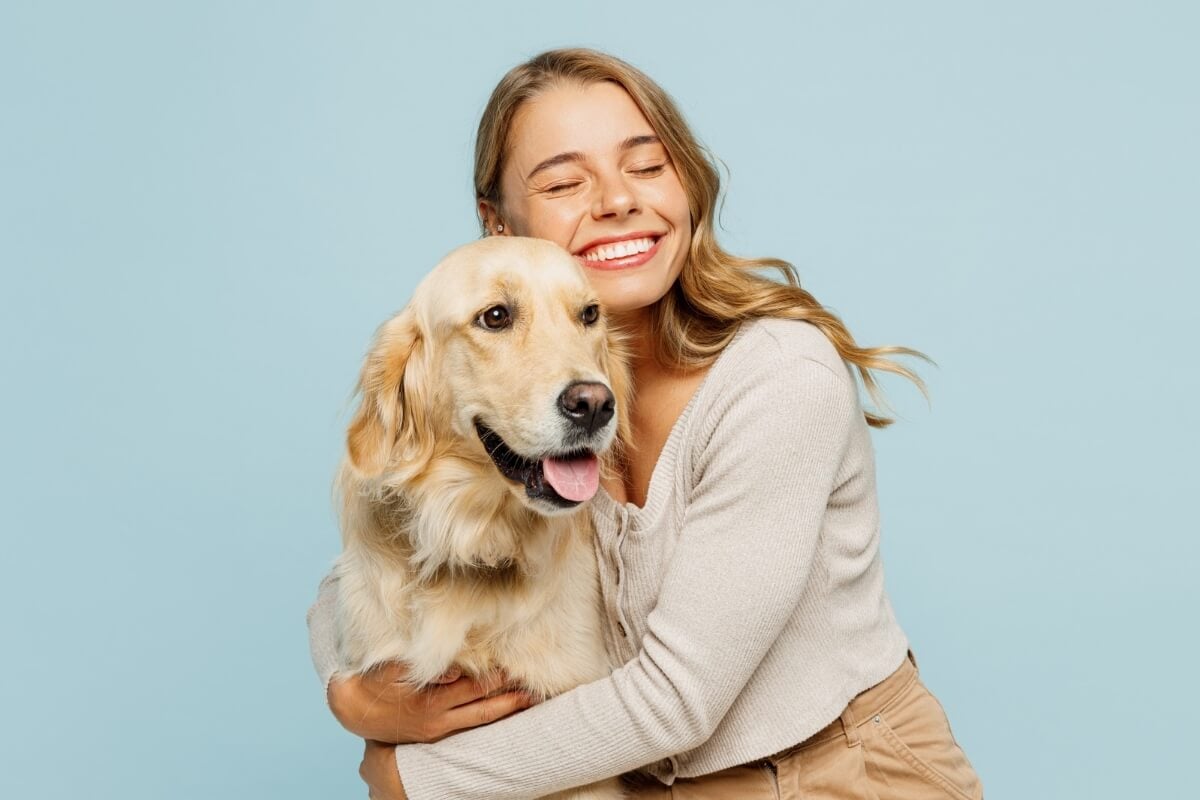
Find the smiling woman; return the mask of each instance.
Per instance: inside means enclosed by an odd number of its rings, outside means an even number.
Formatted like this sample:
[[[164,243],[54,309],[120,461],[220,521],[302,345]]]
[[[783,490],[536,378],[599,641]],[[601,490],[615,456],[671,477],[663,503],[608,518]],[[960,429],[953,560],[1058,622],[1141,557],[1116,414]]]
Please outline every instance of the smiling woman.
[[[688,199],[667,149],[629,95],[616,84],[601,82],[583,86],[568,84],[549,89],[521,105],[513,117],[508,160],[501,172],[500,193],[494,198],[479,201],[483,219],[508,220],[510,230],[561,243],[588,268],[590,281],[608,310],[620,314],[646,308],[664,295],[681,273],[691,245],[692,222]],[[636,227],[631,230],[629,219],[636,219]]]
[[[546,795],[624,773],[635,796],[669,798],[979,798],[983,790],[936,700],[923,685],[883,584],[871,428],[892,422],[862,408],[856,377],[875,395],[874,369],[919,379],[888,355],[921,355],[903,347],[859,347],[842,322],[799,285],[793,268],[783,260],[738,258],[719,247],[714,231],[719,175],[668,95],[644,74],[618,59],[589,50],[558,50],[542,54],[510,71],[496,87],[481,120],[476,152],[476,202],[485,233],[551,240],[573,254],[610,319],[625,329],[633,388],[627,453],[589,505],[603,608],[605,649],[618,670],[491,725],[523,703],[467,686],[452,707],[436,692],[423,712],[412,712],[421,694],[389,684],[333,676],[329,583],[311,612],[314,658],[340,722],[366,738],[389,723],[411,731],[422,715],[439,735],[406,737],[419,743],[464,727],[461,709],[470,708],[478,727],[438,742],[387,747],[369,742],[361,771],[376,798],[523,798]],[[570,467],[557,476],[565,486],[589,477]],[[770,280],[761,270],[777,269],[785,280]],[[595,415],[598,397],[579,413]]]

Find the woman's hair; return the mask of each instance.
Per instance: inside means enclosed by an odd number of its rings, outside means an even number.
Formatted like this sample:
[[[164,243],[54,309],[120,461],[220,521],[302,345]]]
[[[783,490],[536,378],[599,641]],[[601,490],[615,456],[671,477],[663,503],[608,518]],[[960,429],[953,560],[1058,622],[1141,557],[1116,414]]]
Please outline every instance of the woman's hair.
[[[696,139],[671,97],[644,73],[616,57],[590,49],[574,48],[547,51],[510,70],[495,88],[480,119],[475,150],[475,188],[477,200],[486,200],[499,210],[502,206],[500,186],[509,133],[520,105],[554,86],[573,83],[585,85],[605,81],[621,86],[639,108],[667,150],[687,196],[693,229],[689,257],[672,289],[650,309],[658,349],[654,356],[664,364],[689,370],[712,362],[732,338],[743,321],[761,316],[805,320],[819,327],[844,359],[855,366],[876,405],[886,406],[871,370],[889,371],[912,380],[924,394],[925,384],[912,370],[884,356],[907,355],[930,360],[917,350],[894,346],[867,348],[858,346],[844,324],[801,286],[794,266],[776,258],[740,258],[725,251],[717,241],[714,228],[721,181],[709,151]],[[894,420],[867,411],[865,417],[870,426],[885,427]],[[763,269],[778,270],[785,283],[759,273]]]

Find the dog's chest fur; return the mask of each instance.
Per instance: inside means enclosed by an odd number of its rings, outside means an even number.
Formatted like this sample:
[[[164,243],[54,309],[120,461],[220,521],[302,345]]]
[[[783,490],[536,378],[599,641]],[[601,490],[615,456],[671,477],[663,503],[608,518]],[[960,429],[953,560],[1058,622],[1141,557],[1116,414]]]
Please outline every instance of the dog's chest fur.
[[[338,579],[341,671],[359,673],[382,661],[399,660],[408,664],[410,680],[419,686],[433,681],[455,664],[474,676],[498,667],[532,693],[546,697],[607,674],[610,669],[599,629],[599,594],[590,525],[586,511],[569,517],[542,518],[538,524],[516,532],[491,530],[481,539],[477,559],[465,552],[436,564],[419,558],[411,539],[393,529],[381,537],[360,537],[348,542],[335,568]],[[495,541],[507,541],[506,553],[497,558]],[[377,507],[371,515],[378,522],[388,517]],[[421,524],[408,518],[403,525]]]

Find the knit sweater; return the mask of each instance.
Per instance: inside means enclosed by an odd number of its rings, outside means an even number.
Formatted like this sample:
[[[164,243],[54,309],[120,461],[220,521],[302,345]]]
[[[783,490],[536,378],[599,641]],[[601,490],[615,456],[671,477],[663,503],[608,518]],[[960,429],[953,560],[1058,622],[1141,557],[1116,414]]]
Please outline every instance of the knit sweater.
[[[616,502],[601,489],[591,504],[606,621],[606,647],[621,666],[606,678],[581,686],[510,717],[432,743],[397,746],[398,769],[411,800],[496,800],[537,797],[641,767],[666,783],[759,759],[799,743],[838,717],[851,698],[890,675],[905,657],[907,642],[887,598],[879,553],[879,525],[873,450],[854,375],[819,329],[807,322],[761,318],[744,324],[715,362],[672,428],[653,471],[644,507]],[[324,683],[334,671],[333,588],[327,578],[309,615],[313,661]]]

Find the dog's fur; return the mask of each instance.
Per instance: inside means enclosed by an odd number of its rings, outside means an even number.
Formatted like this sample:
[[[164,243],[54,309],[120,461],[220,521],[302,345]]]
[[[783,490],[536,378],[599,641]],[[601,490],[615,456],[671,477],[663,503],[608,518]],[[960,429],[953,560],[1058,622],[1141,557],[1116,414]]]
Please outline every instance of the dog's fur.
[[[361,403],[348,429],[347,454],[339,474],[344,550],[337,563],[340,672],[357,673],[390,659],[404,662],[414,686],[429,684],[455,664],[473,676],[500,668],[534,696],[547,697],[607,674],[610,668],[601,637],[601,612],[591,523],[585,510],[541,489],[540,470],[522,483],[505,475],[490,455],[477,424],[492,430],[513,452],[530,461],[584,447],[611,459],[625,432],[629,381],[617,335],[601,321],[589,325],[587,308],[598,303],[574,257],[547,241],[494,236],[453,251],[421,283],[407,308],[380,328],[360,377]],[[584,440],[564,419],[558,403],[564,388],[579,381],[607,384],[616,402],[616,416]],[[621,798],[615,779],[554,797]],[[512,325],[498,330],[488,329],[480,315],[497,305],[508,308]]]

